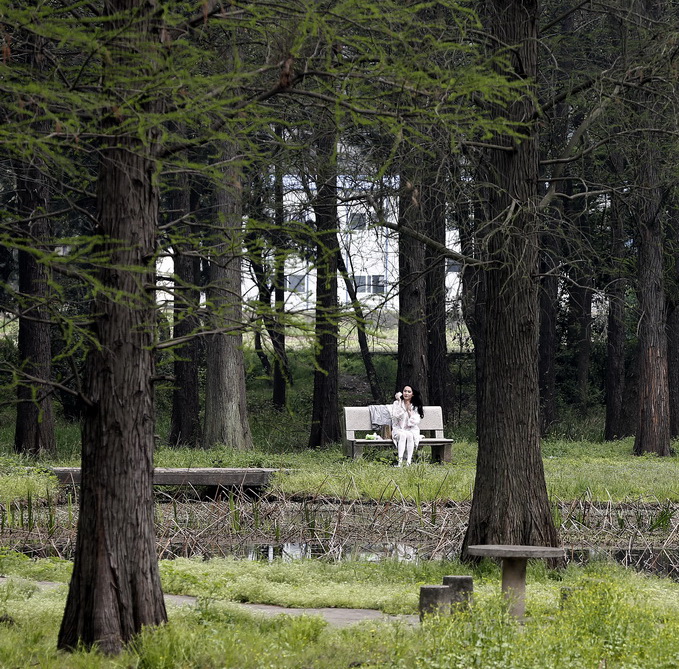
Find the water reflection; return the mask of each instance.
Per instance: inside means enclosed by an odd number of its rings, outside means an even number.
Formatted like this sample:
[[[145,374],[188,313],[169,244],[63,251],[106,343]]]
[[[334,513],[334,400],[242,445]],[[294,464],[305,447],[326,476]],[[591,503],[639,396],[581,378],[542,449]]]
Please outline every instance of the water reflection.
[[[389,544],[339,545],[318,541],[292,542],[277,544],[261,544],[245,545],[240,549],[234,549],[234,553],[249,560],[271,562],[277,559],[287,562],[300,559],[321,558],[336,560],[351,559],[375,562],[386,559],[401,561],[416,561],[420,559],[428,559],[428,557],[420,554],[417,547],[400,543]]]

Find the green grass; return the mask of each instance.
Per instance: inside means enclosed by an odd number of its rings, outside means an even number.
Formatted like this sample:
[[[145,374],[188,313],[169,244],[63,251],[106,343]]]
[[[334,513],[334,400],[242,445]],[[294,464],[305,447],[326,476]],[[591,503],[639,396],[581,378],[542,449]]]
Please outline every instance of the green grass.
[[[35,463],[17,456],[0,456],[0,505],[11,514],[13,505],[31,500],[39,500],[43,501],[56,498],[58,482],[55,476],[45,468],[35,468]]]
[[[163,563],[165,589],[194,590],[201,596],[197,607],[169,607],[169,624],[157,629],[147,629],[120,658],[105,658],[95,652],[57,653],[55,647],[67,586],[44,592],[29,579],[16,575],[0,586],[0,614],[12,618],[0,623],[0,667],[85,668],[142,667],[148,669],[237,667],[243,669],[277,668],[332,669],[354,666],[377,668],[397,667],[438,668],[446,667],[590,669],[671,668],[679,661],[679,585],[668,580],[646,576],[604,563],[552,572],[539,563],[528,567],[527,620],[523,626],[509,618],[499,594],[499,570],[485,565],[474,571],[475,602],[472,608],[446,617],[427,619],[422,626],[410,627],[397,623],[368,621],[342,629],[331,628],[320,618],[312,616],[266,618],[248,614],[227,600],[246,599],[233,583],[250,577],[263,582],[260,590],[275,593],[288,589],[288,596],[264,596],[300,606],[362,604],[365,598],[357,587],[348,595],[345,581],[404,598],[399,610],[414,612],[420,583],[438,582],[443,573],[470,573],[454,563],[425,567],[392,563],[319,565],[315,562],[258,564],[219,560],[209,562],[179,561],[171,578],[167,573],[168,563]],[[569,596],[564,601],[561,589],[568,588]]]
[[[289,470],[276,475],[273,482],[273,492],[287,496],[296,495],[326,496],[348,499],[394,500],[414,503],[441,500],[465,501],[471,498],[475,474],[476,444],[459,440],[453,446],[453,464],[444,467],[426,464],[428,453],[422,452],[419,464],[409,468],[397,469],[391,465],[395,458],[391,449],[374,450],[362,461],[350,461],[343,457],[339,445],[319,450],[286,450],[277,445],[244,452],[222,447],[207,450],[199,449],[158,447],[155,458],[156,465],[164,467],[269,467]],[[636,457],[631,454],[632,440],[605,443],[578,441],[548,440],[542,445],[546,482],[550,498],[554,500],[584,499],[603,502],[656,502],[661,501],[679,502],[679,457],[660,458],[652,456]],[[64,454],[51,461],[41,460],[42,467],[32,471],[26,468],[36,463],[11,453],[6,445],[0,459],[0,504],[7,505],[19,500],[44,500],[55,496],[56,482],[45,469],[52,465],[77,465],[79,461],[75,453],[73,428],[69,427],[61,434],[66,446]]]

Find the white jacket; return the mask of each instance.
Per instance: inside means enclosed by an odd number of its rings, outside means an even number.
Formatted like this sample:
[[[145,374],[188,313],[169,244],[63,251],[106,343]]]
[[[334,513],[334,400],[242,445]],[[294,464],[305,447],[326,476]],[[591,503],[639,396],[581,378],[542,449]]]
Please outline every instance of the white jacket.
[[[395,441],[398,436],[399,431],[405,430],[412,431],[416,445],[419,444],[421,437],[419,426],[421,419],[418,408],[411,404],[411,410],[409,415],[403,399],[396,399],[392,406],[392,436]]]

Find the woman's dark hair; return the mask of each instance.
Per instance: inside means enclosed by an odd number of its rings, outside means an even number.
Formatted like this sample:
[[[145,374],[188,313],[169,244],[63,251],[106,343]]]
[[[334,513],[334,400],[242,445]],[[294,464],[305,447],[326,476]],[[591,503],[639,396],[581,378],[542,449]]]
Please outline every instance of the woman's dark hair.
[[[423,405],[423,401],[419,390],[412,388],[413,393],[412,397],[411,402],[417,409],[422,419],[424,416]]]

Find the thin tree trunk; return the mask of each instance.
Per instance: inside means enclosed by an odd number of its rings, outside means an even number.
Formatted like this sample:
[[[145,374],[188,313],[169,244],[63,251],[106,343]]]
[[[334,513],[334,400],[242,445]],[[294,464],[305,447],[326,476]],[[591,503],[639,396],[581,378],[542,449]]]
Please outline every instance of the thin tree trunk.
[[[591,237],[591,229],[587,213],[581,209],[575,209],[568,200],[565,207],[564,215],[572,231],[570,237],[574,242],[570,255],[577,260],[571,269],[570,274],[572,280],[568,288],[569,300],[569,310],[568,347],[575,352],[575,376],[576,401],[582,411],[587,409],[589,402],[589,373],[591,354],[592,292],[592,274],[588,259],[587,246]],[[573,190],[570,181],[565,189],[569,194]]]
[[[153,142],[114,133],[102,142],[97,191],[99,233],[102,237],[101,250],[108,253],[109,265],[99,270],[100,289],[93,300],[94,332],[100,345],[89,353],[86,364],[88,406],[83,423],[81,496],[74,565],[58,642],[59,649],[97,646],[102,653],[116,653],[146,626],[156,626],[167,620],[157,561],[152,484],[154,437],[154,394],[152,385],[156,310],[153,291],[146,290],[154,281],[155,236],[157,228],[159,199],[152,156]],[[107,0],[105,12],[119,24],[118,40],[107,43],[113,71],[136,72],[153,58],[141,64],[135,56],[140,50],[147,54],[154,35],[152,6],[137,0]]]
[[[386,396],[381,386],[377,372],[374,365],[365,330],[365,325],[366,321],[361,304],[357,294],[355,285],[348,272],[344,259],[341,253],[338,256],[338,268],[344,280],[345,286],[350,298],[355,317],[359,348],[366,372],[366,376],[370,386],[373,399],[376,403],[384,402]]]
[[[49,269],[32,252],[21,250],[19,254],[19,305],[20,309],[18,343],[19,358],[22,376],[17,387],[17,406],[14,447],[17,452],[32,456],[56,452],[54,415],[51,389],[49,385],[52,359],[49,306]],[[38,250],[50,238],[51,228],[48,218],[49,193],[46,175],[41,173],[39,165],[16,164],[15,168],[17,187],[17,212],[24,222],[22,226],[28,245]]]
[[[606,413],[605,418],[604,439],[608,441],[615,440],[627,435],[624,416],[625,364],[625,279],[617,273],[610,277],[608,295],[609,308],[607,323],[605,390]],[[623,234],[624,227],[618,199],[614,196],[611,210],[611,253],[615,266],[619,267],[622,262],[624,250]]]
[[[558,277],[556,271],[558,250],[556,240],[551,231],[547,231],[542,236],[542,253],[540,262],[541,272],[539,299],[540,326],[539,331],[539,360],[538,364],[540,396],[540,431],[543,436],[557,420],[556,365],[557,341]]]
[[[338,382],[339,375],[338,344],[339,327],[338,323],[337,282],[338,259],[340,252],[337,237],[337,190],[336,133],[334,128],[323,127],[317,143],[319,165],[317,171],[317,194],[314,206],[317,233],[316,268],[317,285],[315,327],[315,362],[313,402],[309,447],[313,448],[340,441]]]
[[[52,371],[52,359],[49,305],[50,294],[50,270],[34,253],[20,249],[18,256],[19,284],[19,322],[18,349],[21,374],[17,388],[17,407],[14,445],[15,451],[32,456],[56,452],[56,443],[52,393],[49,384]],[[51,234],[51,226],[48,216],[50,201],[49,184],[43,161],[37,156],[29,156],[27,162],[15,161],[14,168],[16,183],[16,211],[22,222],[20,226],[28,248],[34,248],[37,254],[44,250]],[[40,71],[44,58],[41,53],[45,40],[30,33],[27,37],[24,58],[34,71]],[[49,122],[37,121],[33,125],[37,132],[45,134],[49,131]]]
[[[475,372],[475,401],[477,415],[481,404],[481,390],[483,385],[485,350],[485,319],[486,315],[485,302],[485,274],[479,266],[469,264],[462,268],[462,312],[473,344]],[[480,254],[479,234],[468,221],[460,220],[460,230],[461,252],[467,257],[479,258]],[[477,202],[474,208],[474,221],[486,220],[487,212]]]
[[[668,230],[669,242],[667,246],[671,251],[673,259],[673,269],[668,287],[668,295],[667,302],[668,308],[667,327],[668,349],[668,375],[670,406],[670,433],[672,438],[679,436],[679,203],[674,199],[669,209],[669,217]]]
[[[274,301],[274,310],[276,317],[276,327],[269,332],[274,352],[272,401],[274,408],[283,409],[286,405],[287,388],[293,381],[289,362],[286,351],[286,341],[285,326],[283,321],[285,313],[285,267],[284,260],[280,253],[277,253],[275,270]]]
[[[169,441],[173,445],[200,446],[201,440],[198,357],[200,342],[194,337],[174,350],[174,381],[172,399],[171,427]],[[199,327],[198,311],[200,307],[200,259],[187,253],[191,243],[176,242],[174,252],[174,273],[176,277],[174,299],[174,315],[173,338],[190,337]],[[171,193],[171,211],[174,218],[188,214],[198,206],[197,197],[193,197],[189,179],[183,174],[177,181]],[[190,236],[191,232],[190,226],[183,226],[184,234]]]
[[[447,314],[446,307],[446,260],[427,247],[425,251],[425,264],[427,268],[425,279],[426,303],[426,318],[428,337],[427,362],[429,371],[428,376],[428,403],[442,407],[445,415],[451,415],[453,407],[447,350],[446,329]],[[446,245],[445,184],[441,175],[437,171],[423,188],[423,207],[425,230],[429,237],[442,244]]]
[[[285,214],[283,172],[282,166],[277,162],[275,166],[274,183],[274,220],[276,233],[274,237],[275,254],[274,259],[274,315],[276,326],[269,332],[274,352],[272,402],[274,407],[278,409],[285,409],[286,403],[287,386],[292,384],[292,376],[286,350],[285,309],[285,254],[282,249],[283,245],[281,232],[285,225]],[[276,134],[282,138],[282,127],[276,126]]]

